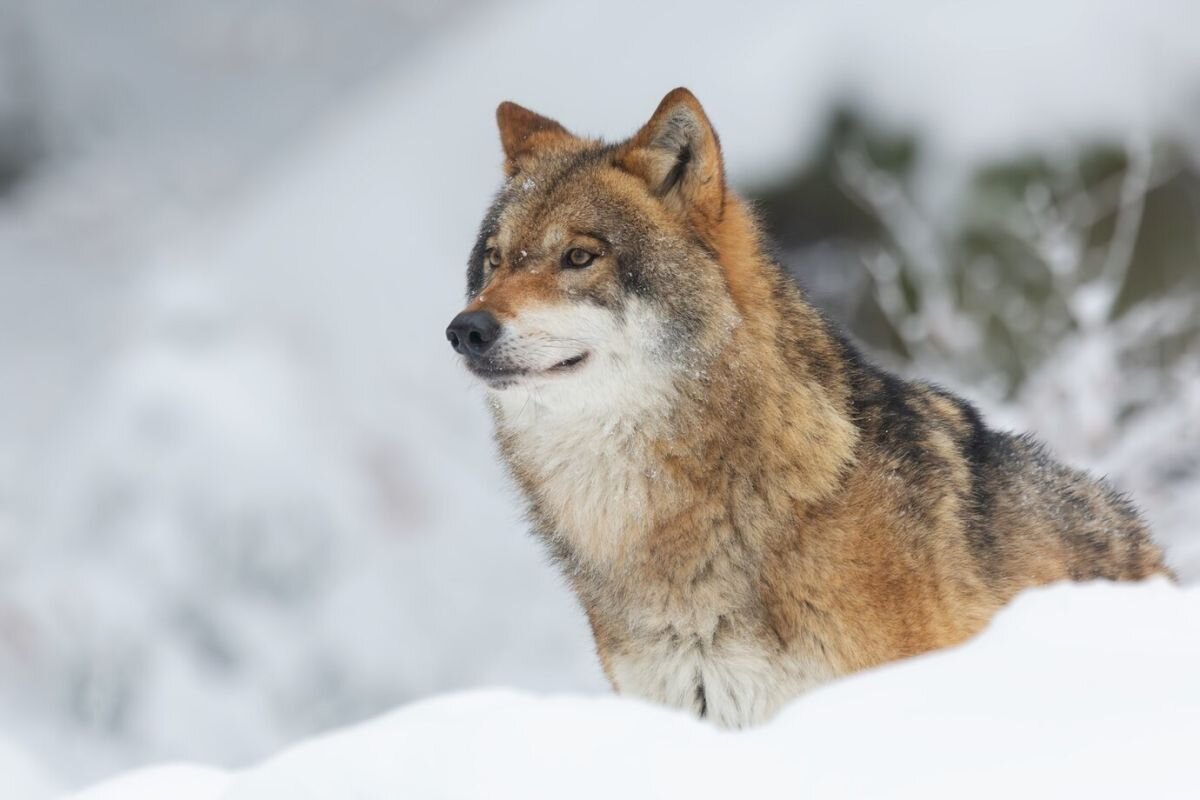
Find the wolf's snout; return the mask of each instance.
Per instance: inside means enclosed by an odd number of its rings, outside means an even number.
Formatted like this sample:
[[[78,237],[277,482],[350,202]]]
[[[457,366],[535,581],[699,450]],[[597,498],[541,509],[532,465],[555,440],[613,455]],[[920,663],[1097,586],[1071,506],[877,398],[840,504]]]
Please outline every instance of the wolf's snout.
[[[473,311],[459,313],[452,321],[446,330],[447,338],[456,352],[469,357],[481,357],[486,353],[499,337],[501,332],[501,324],[493,315],[485,311]]]

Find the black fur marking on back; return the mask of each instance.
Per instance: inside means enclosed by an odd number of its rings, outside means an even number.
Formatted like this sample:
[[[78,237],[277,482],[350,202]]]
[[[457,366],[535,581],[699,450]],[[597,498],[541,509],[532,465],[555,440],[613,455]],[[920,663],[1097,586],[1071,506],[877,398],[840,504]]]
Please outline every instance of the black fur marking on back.
[[[850,402],[858,408],[858,417],[868,423],[868,429],[877,443],[897,461],[900,469],[914,472],[913,477],[936,467],[927,446],[927,421],[911,404],[914,390],[911,385],[889,372],[863,362],[860,366],[859,386],[854,391]]]
[[[999,566],[996,558],[1000,545],[992,520],[992,510],[995,497],[996,459],[1000,451],[1005,450],[1005,436],[988,428],[976,408],[969,402],[948,392],[942,392],[943,396],[955,403],[967,426],[967,433],[960,441],[959,445],[970,470],[971,482],[969,505],[971,510],[966,530],[968,545],[985,575],[994,575]]]
[[[970,472],[970,486],[966,497],[962,498],[967,510],[964,521],[968,546],[986,576],[995,575],[1000,566],[997,556],[1001,548],[992,519],[995,491],[1004,479],[1002,466],[1019,461],[1012,438],[987,428],[973,404],[937,386],[910,383],[869,363],[837,327],[830,325],[830,331],[840,348],[849,374],[852,414],[863,435],[895,459],[898,471],[914,485],[929,484],[931,488],[946,484],[936,476],[950,467],[936,453],[928,441],[939,420],[927,410],[915,407],[931,393],[953,402],[962,417],[962,426],[952,426],[955,442]]]

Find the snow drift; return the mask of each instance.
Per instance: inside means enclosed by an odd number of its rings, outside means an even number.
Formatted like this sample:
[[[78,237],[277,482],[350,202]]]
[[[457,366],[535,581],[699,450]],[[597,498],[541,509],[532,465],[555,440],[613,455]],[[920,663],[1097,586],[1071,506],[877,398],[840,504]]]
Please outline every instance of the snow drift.
[[[677,713],[616,697],[537,696],[511,691],[478,691],[424,701],[365,724],[310,741],[243,773],[223,773],[193,766],[158,768],[129,775],[77,795],[74,800],[131,800],[167,796],[206,800],[302,800],[306,798],[613,798],[778,796],[781,790],[814,797],[1173,797],[1197,789],[1194,760],[1200,722],[1200,590],[1182,590],[1158,579],[1143,585],[1062,585],[1026,593],[1000,614],[985,633],[958,649],[931,654],[845,679],[804,696],[763,727],[731,734]]]

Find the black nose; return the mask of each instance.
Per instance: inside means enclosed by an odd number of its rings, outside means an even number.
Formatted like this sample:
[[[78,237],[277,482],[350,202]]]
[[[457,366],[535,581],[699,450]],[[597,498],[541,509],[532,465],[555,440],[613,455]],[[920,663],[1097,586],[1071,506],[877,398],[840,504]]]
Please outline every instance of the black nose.
[[[485,311],[461,312],[452,321],[446,330],[447,338],[456,352],[471,357],[479,357],[485,354],[500,336],[501,325],[494,316]]]

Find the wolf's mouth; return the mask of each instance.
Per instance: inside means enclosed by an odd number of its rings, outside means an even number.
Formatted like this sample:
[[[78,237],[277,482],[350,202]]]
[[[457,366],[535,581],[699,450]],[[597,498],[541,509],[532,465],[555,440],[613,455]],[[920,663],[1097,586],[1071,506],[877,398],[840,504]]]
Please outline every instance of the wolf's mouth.
[[[558,372],[567,371],[579,365],[588,357],[588,353],[585,352],[559,362],[546,371],[549,372]]]
[[[550,367],[539,371],[503,367],[487,361],[468,362],[467,366],[476,376],[482,379],[493,388],[498,389],[508,388],[518,383],[521,378],[533,375],[540,375],[559,374],[573,371],[587,360],[589,353],[585,352],[558,362]]]

